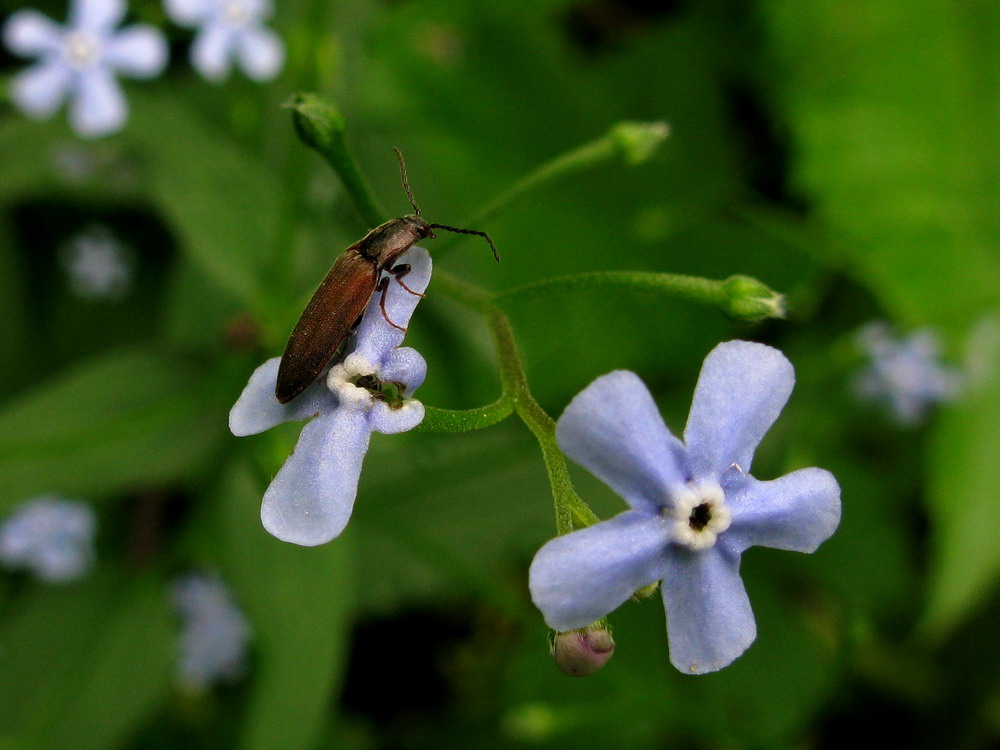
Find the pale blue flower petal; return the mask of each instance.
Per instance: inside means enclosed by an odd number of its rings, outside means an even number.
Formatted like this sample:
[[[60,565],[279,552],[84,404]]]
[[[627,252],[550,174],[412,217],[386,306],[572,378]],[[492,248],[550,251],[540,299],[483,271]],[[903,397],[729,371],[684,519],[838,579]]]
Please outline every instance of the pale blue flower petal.
[[[283,422],[308,419],[324,412],[329,412],[337,406],[337,400],[326,385],[326,378],[321,376],[292,401],[285,404],[278,402],[274,392],[280,356],[267,361],[255,370],[239,398],[232,408],[229,417],[230,430],[236,437],[257,434]]]
[[[70,121],[74,130],[83,137],[97,137],[117,131],[123,126],[127,118],[128,107],[120,88],[110,71],[102,68],[97,68],[81,72],[77,77],[78,87],[70,107]]]
[[[669,503],[669,491],[688,481],[683,445],[670,433],[645,385],[635,374],[627,371],[616,371],[598,378],[572,400],[558,421],[556,433],[559,445],[565,454],[596,475],[620,495],[634,508],[653,512]]]
[[[376,291],[368,305],[356,333],[356,351],[375,364],[383,363],[392,351],[402,343],[405,333],[386,322],[386,316],[399,327],[406,328],[414,311],[429,283],[432,270],[432,263],[429,253],[422,248],[413,247],[398,259],[395,265],[409,264],[411,271],[400,279],[414,294],[405,288],[391,276],[385,294],[385,317],[381,309],[381,292]]]
[[[268,19],[273,15],[274,7],[272,0],[245,0],[248,13],[251,17],[259,21],[264,21]]]
[[[332,540],[343,531],[352,513],[363,459],[369,445],[370,433],[366,412],[356,410],[338,409],[311,420],[303,429],[294,452],[286,461],[265,493],[261,510],[261,518],[265,529],[280,540],[305,546],[316,546]]]
[[[231,59],[232,49],[235,42],[234,34],[230,27],[219,23],[209,23],[204,26],[195,38],[191,48],[191,62],[195,69],[207,79],[214,81],[224,80],[231,73]]]
[[[405,384],[407,388],[405,395],[410,396],[423,383],[426,376],[427,368],[426,360],[414,349],[409,347],[401,347],[391,351],[384,359],[380,368],[379,375],[383,381],[390,381]]]
[[[164,8],[167,15],[174,23],[183,26],[190,26],[197,25],[208,17],[215,5],[211,0],[164,0]]]
[[[749,599],[739,574],[740,557],[719,543],[707,550],[695,551],[675,546],[670,550],[666,573],[662,581],[662,594],[667,617],[667,628],[671,663],[680,671],[691,674],[699,674],[716,671],[728,665],[745,651],[756,638],[756,626]]]
[[[43,61],[32,66],[17,74],[12,81],[11,90],[11,98],[20,109],[30,116],[43,119],[52,116],[66,98],[72,83],[72,75],[70,69],[59,60]]]
[[[53,582],[69,582],[82,577],[92,566],[95,558],[94,539],[96,528],[96,516],[90,506],[78,500],[69,500],[54,496],[43,496],[21,504],[0,526],[0,563],[12,568],[27,568],[42,580]]]
[[[20,56],[29,57],[58,53],[61,49],[62,41],[62,28],[38,11],[25,9],[11,14],[3,28],[3,41],[8,50]]]
[[[608,520],[551,540],[536,554],[529,571],[529,586],[533,602],[543,614],[548,625],[559,632],[585,626],[609,613],[631,597],[637,589],[660,580],[665,574],[665,551],[669,537],[669,523],[660,516],[637,511],[627,511]]]
[[[732,523],[724,537],[726,544],[732,549],[740,552],[751,546],[760,546],[811,553],[837,529],[841,513],[840,487],[831,473],[820,468],[808,468],[794,472],[772,481],[760,481],[750,477],[733,491],[728,491],[726,498],[732,513]]]
[[[150,78],[159,75],[166,65],[168,52],[165,38],[160,31],[151,26],[138,25],[127,28],[108,41],[105,54],[105,62],[116,70],[136,78]]]
[[[394,409],[384,402],[378,402],[374,405],[369,414],[369,425],[371,430],[384,434],[395,434],[411,430],[422,422],[425,414],[425,408],[420,401],[413,399],[408,399],[398,408]]]
[[[777,418],[788,399],[794,385],[794,372],[791,364],[780,351],[762,344],[737,340],[720,344],[706,357],[696,388],[684,435],[692,471],[696,478],[720,477],[734,462],[745,472],[749,472],[754,453],[760,441]]]
[[[70,26],[74,28],[94,32],[102,36],[121,23],[125,15],[126,9],[126,4],[124,0],[73,0],[69,14]]]
[[[237,39],[236,50],[240,65],[248,77],[257,81],[264,81],[273,79],[280,71],[285,61],[285,49],[282,40],[271,30],[263,26],[251,27],[244,28]]]
[[[177,675],[180,682],[187,690],[202,691],[219,681],[233,681],[245,673],[250,630],[249,623],[236,603],[229,589],[218,576],[194,573],[174,581],[171,587],[171,597],[181,617],[182,628],[178,644]]]

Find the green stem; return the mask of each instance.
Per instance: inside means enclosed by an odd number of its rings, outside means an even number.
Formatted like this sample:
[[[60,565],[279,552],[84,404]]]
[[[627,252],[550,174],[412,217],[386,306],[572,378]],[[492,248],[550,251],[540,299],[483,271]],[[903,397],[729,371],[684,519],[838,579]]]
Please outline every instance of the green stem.
[[[476,227],[488,224],[494,217],[523,196],[541,185],[611,160],[616,155],[616,149],[609,137],[605,136],[562,155],[542,165],[488,202],[462,224],[463,227]]]
[[[751,277],[736,275],[723,280],[713,280],[700,277],[665,273],[621,271],[603,271],[576,274],[551,278],[523,285],[497,294],[495,300],[501,303],[517,299],[545,296],[554,292],[620,289],[643,293],[653,292],[666,294],[718,307],[731,316],[753,322],[769,317],[782,318],[785,313],[783,296]]]
[[[504,394],[509,394],[513,400],[514,409],[535,436],[541,448],[553,496],[558,534],[568,533],[580,526],[589,526],[599,520],[590,508],[576,493],[572,485],[565,459],[557,443],[555,435],[555,423],[531,395],[523,365],[509,320],[499,308],[495,308],[487,318],[498,353]]]
[[[478,229],[489,224],[492,219],[509,206],[530,192],[542,185],[612,160],[620,156],[627,164],[637,165],[649,159],[661,141],[667,137],[669,130],[665,123],[632,123],[624,122],[616,125],[604,136],[557,157],[539,167],[490,201],[459,225],[464,228]],[[459,237],[451,237],[438,244],[436,255],[448,250],[459,241]]]
[[[355,204],[357,209],[370,228],[384,223],[386,217],[348,148],[346,140],[346,121],[331,101],[313,94],[300,93],[293,96],[285,106],[293,110],[293,121],[297,132],[305,144],[319,152],[337,173]]]
[[[509,398],[502,396],[494,402],[485,406],[466,410],[452,410],[429,406],[425,406],[425,418],[416,429],[422,431],[441,433],[467,432],[476,429],[482,429],[499,423],[513,412],[513,404]]]
[[[722,305],[727,299],[723,286],[725,282],[685,275],[665,273],[621,271],[590,272],[554,277],[533,282],[498,293],[495,298],[501,302],[519,298],[546,296],[552,292],[604,290],[614,288],[643,292],[666,292],[676,296],[710,304]]]
[[[493,302],[494,296],[485,290],[461,280],[445,272],[435,271],[433,279],[436,291],[483,314],[490,329],[498,355],[502,393],[499,399],[490,406],[466,412],[452,413],[451,417],[456,420],[487,419],[512,408],[533,433],[540,446],[552,490],[558,534],[568,533],[576,528],[591,525],[599,520],[590,508],[577,494],[573,488],[566,463],[555,437],[555,423],[531,395],[522,361],[509,320],[504,312]]]

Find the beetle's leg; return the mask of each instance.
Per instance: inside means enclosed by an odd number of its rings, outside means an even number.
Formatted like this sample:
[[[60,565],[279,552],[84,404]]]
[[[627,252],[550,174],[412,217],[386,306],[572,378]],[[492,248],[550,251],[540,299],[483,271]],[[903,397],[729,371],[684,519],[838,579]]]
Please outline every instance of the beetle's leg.
[[[407,329],[396,324],[389,318],[385,308],[385,300],[387,291],[389,284],[389,277],[383,277],[378,284],[377,289],[380,293],[380,301],[379,303],[382,315],[386,322],[391,326],[406,333]]]
[[[387,272],[393,276],[397,282],[409,293],[422,298],[426,297],[426,294],[415,292],[400,280],[412,270],[409,264],[401,264],[387,270]]]

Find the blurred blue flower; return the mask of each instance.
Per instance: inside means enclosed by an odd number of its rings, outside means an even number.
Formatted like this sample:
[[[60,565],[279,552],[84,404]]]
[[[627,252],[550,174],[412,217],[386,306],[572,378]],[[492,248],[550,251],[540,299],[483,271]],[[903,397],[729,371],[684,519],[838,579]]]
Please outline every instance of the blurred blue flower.
[[[178,645],[177,675],[180,683],[189,691],[203,691],[215,682],[236,680],[245,673],[250,628],[242,612],[235,602],[228,588],[217,575],[193,573],[175,580],[171,587],[171,598],[182,620],[182,629]]]
[[[400,347],[405,332],[388,324],[380,308],[381,293],[376,292],[363,316],[348,354],[292,401],[282,405],[273,395],[280,358],[269,359],[254,372],[230,414],[230,430],[237,436],[256,434],[285,421],[311,419],[304,427],[294,450],[265,492],[260,514],[265,529],[281,540],[307,546],[321,545],[337,537],[345,528],[353,509],[362,463],[372,432],[397,433],[413,429],[424,419],[424,405],[410,397],[426,377],[426,362],[414,349]],[[415,246],[397,260],[412,267],[404,282],[413,293],[391,280],[385,296],[386,316],[404,329],[430,279],[432,264],[428,252]]]
[[[61,249],[61,259],[68,273],[71,287],[78,296],[85,299],[117,300],[126,296],[131,289],[132,273],[131,262],[124,245],[108,227],[101,225],[91,225],[70,238]]]
[[[137,78],[151,78],[161,73],[167,62],[167,45],[162,33],[149,25],[136,25],[117,30],[126,12],[125,0],[72,0],[68,25],[63,28],[35,10],[20,10],[10,16],[3,29],[3,42],[12,53],[25,57],[37,57],[39,61],[13,78],[11,93],[12,101],[28,115],[41,119],[51,117],[66,99],[70,98],[69,113],[71,126],[82,137],[96,137],[120,130],[127,118],[128,107],[115,76],[121,74]]]
[[[208,80],[221,81],[229,76],[234,58],[249,78],[259,81],[274,79],[284,64],[285,52],[283,42],[274,32],[262,25],[273,13],[272,0],[163,0],[167,15],[181,26],[200,27],[191,49],[191,61],[196,70]]]
[[[940,359],[939,342],[933,331],[927,328],[914,331],[908,337],[898,338],[894,336],[889,325],[883,322],[872,322],[861,328],[857,335],[858,343],[870,360],[855,380],[855,390],[863,400],[884,404],[899,423],[906,426],[914,426],[924,420],[933,405],[956,398],[960,390],[961,380],[958,370],[943,365]]]
[[[94,539],[96,528],[96,517],[91,507],[82,501],[66,499],[54,496],[43,496],[21,504],[0,526],[0,561],[5,567],[28,569],[41,579],[50,582],[69,582],[83,577],[91,568],[95,560]]]
[[[682,442],[667,429],[649,392],[634,373],[619,370],[599,378],[573,399],[557,424],[557,439],[564,452],[596,475],[625,499],[632,509],[590,527],[551,540],[537,554],[530,568],[531,596],[552,629],[565,631],[589,625],[620,605],[640,589],[661,581],[672,664],[685,673],[708,673],[725,667],[748,648],[756,636],[755,620],[739,572],[741,553],[753,544],[812,553],[837,527],[840,516],[840,489],[832,474],[816,467],[799,470],[773,481],[759,481],[748,474],[755,449],[786,403],[795,382],[792,366],[779,351],[761,344],[733,340],[719,345],[705,358]]]

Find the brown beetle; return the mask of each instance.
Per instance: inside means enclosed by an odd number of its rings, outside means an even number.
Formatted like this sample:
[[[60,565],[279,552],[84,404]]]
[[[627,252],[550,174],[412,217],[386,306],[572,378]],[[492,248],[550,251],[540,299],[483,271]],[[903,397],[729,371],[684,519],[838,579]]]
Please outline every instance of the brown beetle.
[[[283,404],[291,401],[315,380],[341,348],[358,323],[373,294],[380,289],[382,312],[389,324],[400,329],[386,316],[384,303],[389,277],[380,278],[385,270],[405,289],[414,294],[401,280],[410,270],[408,265],[392,266],[395,261],[421,239],[436,237],[432,230],[437,228],[453,232],[483,236],[489,243],[498,262],[499,256],[493,241],[485,232],[456,228],[440,224],[430,224],[423,220],[408,184],[402,156],[398,149],[394,149],[399,160],[403,187],[414,210],[414,214],[390,220],[368,232],[363,238],[349,247],[338,257],[310,300],[292,332],[280,361],[275,390],[276,399]]]

